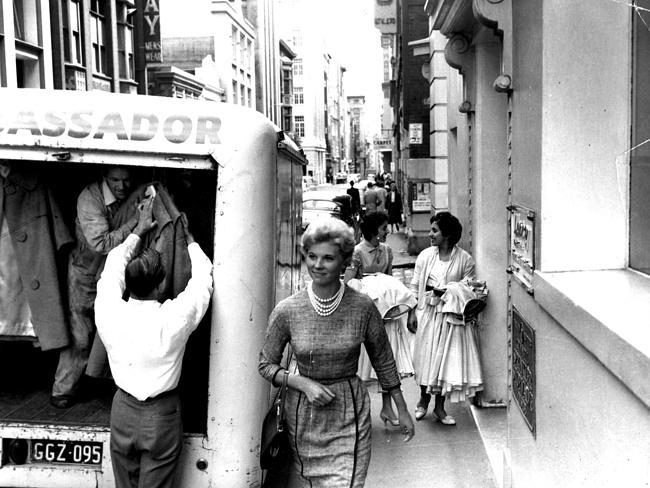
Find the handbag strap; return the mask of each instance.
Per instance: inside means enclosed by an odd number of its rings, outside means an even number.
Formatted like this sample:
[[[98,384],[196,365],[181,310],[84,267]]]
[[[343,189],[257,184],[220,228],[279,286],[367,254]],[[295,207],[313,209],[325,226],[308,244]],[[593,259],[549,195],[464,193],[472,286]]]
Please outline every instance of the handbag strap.
[[[282,385],[279,390],[276,400],[277,415],[276,416],[277,421],[276,430],[281,433],[284,429],[284,422],[285,416],[284,405],[288,388],[289,367],[293,353],[291,348],[288,355],[286,359],[286,366],[284,369]]]

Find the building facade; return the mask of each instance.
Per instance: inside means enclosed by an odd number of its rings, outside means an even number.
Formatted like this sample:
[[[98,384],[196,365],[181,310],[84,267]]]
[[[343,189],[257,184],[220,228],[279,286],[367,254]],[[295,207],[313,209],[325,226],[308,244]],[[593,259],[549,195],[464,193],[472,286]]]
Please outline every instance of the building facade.
[[[256,109],[255,49],[256,38],[254,25],[245,17],[241,0],[228,1],[224,0],[193,0],[189,3],[170,0],[161,0],[161,33],[164,64],[176,67],[199,76],[203,82],[223,91],[222,101]],[[213,61],[208,62],[209,68],[205,64],[206,57]]]
[[[446,206],[446,202],[438,208],[441,202],[435,200],[434,185],[436,174],[436,162],[431,153],[431,138],[429,134],[429,96],[428,67],[421,62],[421,46],[428,35],[428,19],[424,11],[424,0],[396,0],[396,13],[397,33],[395,50],[396,54],[396,80],[390,82],[391,92],[390,97],[393,110],[394,125],[393,136],[393,154],[396,159],[396,178],[401,187],[404,203],[404,214],[408,231],[409,248],[414,253],[429,246],[428,234],[430,229],[429,219],[432,213]],[[377,0],[379,4],[385,0]]]
[[[506,445],[497,463],[500,485],[507,487],[572,487],[645,486],[649,478],[650,432],[650,343],[644,323],[650,296],[648,236],[650,232],[647,190],[650,186],[649,157],[650,2],[599,2],[588,10],[580,1],[494,0],[428,0],[425,7],[429,20],[430,105],[437,117],[430,133],[445,133],[450,207],[467,226],[463,244],[475,257],[478,277],[487,281],[490,292],[481,335],[486,387],[481,402],[502,405],[507,424]]]
[[[293,112],[293,61],[296,55],[290,47],[284,40],[279,40],[280,62],[280,86],[281,90],[280,97],[280,126],[285,133],[294,139]]]
[[[350,115],[349,119],[350,127],[350,157],[351,161],[349,165],[351,173],[359,173],[364,180],[370,172],[374,175],[375,169],[368,165],[368,151],[365,106],[365,96],[348,96],[347,99]]]
[[[246,18],[251,22],[255,29],[255,42],[254,46],[256,109],[279,126],[281,126],[281,109],[280,58],[280,46],[276,31],[275,4],[274,0],[243,0],[243,11]]]
[[[373,139],[373,146],[379,157],[380,173],[390,172],[394,178],[398,177],[395,164],[397,158],[396,141],[393,136],[394,132],[395,115],[391,98],[391,84],[395,85],[397,78],[397,40],[398,24],[397,20],[399,0],[377,0],[375,4],[375,27],[382,33],[380,38],[382,53],[383,67],[382,90],[383,97],[382,105],[380,134]],[[401,179],[397,182],[401,187]]]

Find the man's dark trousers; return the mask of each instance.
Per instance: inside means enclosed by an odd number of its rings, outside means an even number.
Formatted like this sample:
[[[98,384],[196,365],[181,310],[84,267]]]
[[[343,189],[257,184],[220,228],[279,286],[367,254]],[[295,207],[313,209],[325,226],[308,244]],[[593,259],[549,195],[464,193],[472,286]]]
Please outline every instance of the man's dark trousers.
[[[177,391],[165,393],[155,398],[140,401],[119,388],[114,397],[111,412],[111,424],[110,445],[113,469],[117,488],[135,488],[139,487],[156,488],[172,488],[178,459],[182,448],[182,426],[180,400]]]

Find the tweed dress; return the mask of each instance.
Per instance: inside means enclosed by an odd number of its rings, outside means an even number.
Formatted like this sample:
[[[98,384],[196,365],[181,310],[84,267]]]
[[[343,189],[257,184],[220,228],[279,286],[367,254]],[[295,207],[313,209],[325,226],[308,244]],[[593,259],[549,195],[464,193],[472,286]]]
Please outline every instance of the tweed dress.
[[[302,392],[289,388],[285,406],[293,458],[289,487],[363,488],[370,460],[371,438],[370,399],[365,386],[356,375],[361,344],[364,344],[383,388],[388,389],[398,387],[400,383],[391,348],[379,313],[369,297],[346,287],[341,304],[330,316],[321,317],[314,311],[305,289],[280,302],[270,316],[265,342],[260,354],[259,370],[261,375],[270,381],[279,369],[283,351],[287,342],[291,343],[300,375],[309,377],[331,389],[336,396],[328,405],[320,407],[310,403]]]

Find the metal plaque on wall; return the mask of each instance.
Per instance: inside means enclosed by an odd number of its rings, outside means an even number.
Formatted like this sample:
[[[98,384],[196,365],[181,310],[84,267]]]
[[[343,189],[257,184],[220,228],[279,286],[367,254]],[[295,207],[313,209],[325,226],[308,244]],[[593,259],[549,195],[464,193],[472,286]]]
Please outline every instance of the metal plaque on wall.
[[[535,266],[534,261],[535,225],[535,211],[517,204],[513,204],[506,207],[510,213],[510,251],[508,271],[514,275],[526,288],[529,293],[533,294],[533,275]]]
[[[511,353],[512,363],[511,370],[513,395],[520,409],[527,424],[534,436],[536,435],[536,416],[535,412],[536,398],[535,342],[535,331],[520,315],[517,309],[513,307],[512,312],[512,330]]]

